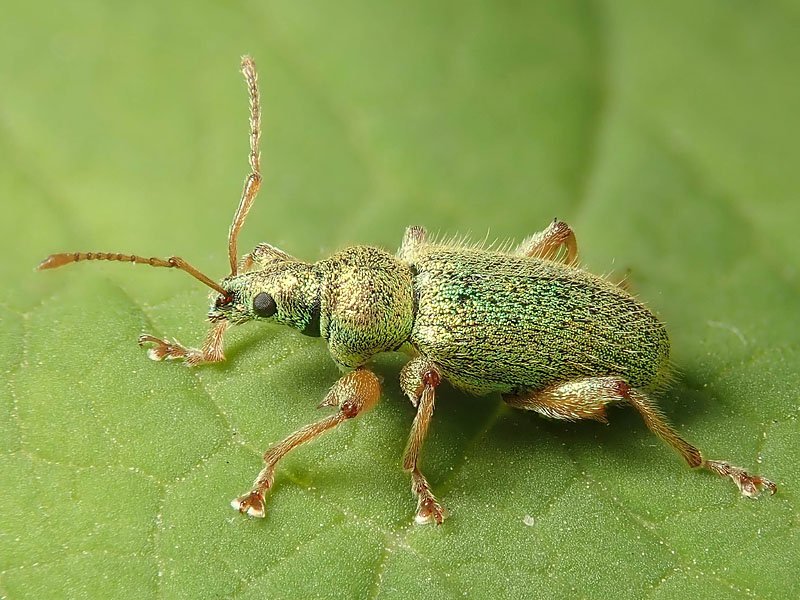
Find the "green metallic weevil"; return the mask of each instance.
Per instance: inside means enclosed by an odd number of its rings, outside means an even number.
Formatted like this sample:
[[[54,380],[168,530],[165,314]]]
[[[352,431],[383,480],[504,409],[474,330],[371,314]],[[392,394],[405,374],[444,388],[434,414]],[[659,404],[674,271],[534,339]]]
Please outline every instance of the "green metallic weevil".
[[[226,328],[252,320],[267,320],[293,327],[308,335],[323,337],[335,362],[347,371],[333,386],[320,406],[337,407],[336,413],[299,430],[265,452],[265,464],[250,492],[232,501],[233,508],[256,518],[265,516],[265,494],[273,484],[275,464],[289,451],[373,407],[381,394],[378,377],[367,366],[376,353],[402,351],[411,357],[400,373],[401,387],[417,410],[402,462],[418,502],[416,521],[442,523],[446,516],[419,467],[419,453],[433,414],[436,387],[445,379],[460,390],[479,395],[499,393],[508,405],[563,420],[591,419],[605,423],[607,404],[630,404],[640,413],[649,429],[681,454],[690,467],[703,467],[733,480],[745,497],[756,497],[764,487],[775,493],[774,483],[722,461],[704,459],[699,451],[679,436],[651,399],[670,380],[670,343],[664,326],[649,309],[620,287],[578,267],[576,236],[566,224],[556,221],[510,250],[485,249],[429,240],[423,227],[408,227],[397,255],[368,246],[352,246],[311,265],[263,243],[238,260],[236,239],[261,185],[259,157],[260,107],[255,66],[250,57],[243,57],[242,68],[250,93],[250,174],[246,177],[243,194],[229,231],[230,274],[218,284],[178,257],[163,259],[111,253],[68,253],[51,255],[37,267],[44,270],[83,260],[126,261],[184,270],[218,292],[207,315],[212,324],[201,348],[189,348],[148,335],[139,336],[139,344],[153,343],[147,354],[152,360],[181,359],[189,366],[223,361],[222,341]]]

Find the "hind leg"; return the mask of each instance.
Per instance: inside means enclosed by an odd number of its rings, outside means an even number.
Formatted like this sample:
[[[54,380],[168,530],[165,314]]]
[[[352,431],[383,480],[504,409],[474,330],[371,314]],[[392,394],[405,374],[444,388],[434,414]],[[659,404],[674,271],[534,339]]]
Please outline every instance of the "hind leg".
[[[721,476],[730,477],[744,496],[756,497],[764,487],[774,494],[776,490],[775,484],[768,479],[755,475],[750,475],[742,469],[721,461],[704,459],[699,450],[687,442],[671,427],[662,413],[641,390],[631,387],[620,376],[582,378],[559,384],[522,396],[504,396],[504,401],[517,408],[533,410],[552,418],[568,420],[591,419],[606,422],[605,405],[612,403],[629,403],[640,413],[648,428],[682,455],[690,467],[704,467]]]

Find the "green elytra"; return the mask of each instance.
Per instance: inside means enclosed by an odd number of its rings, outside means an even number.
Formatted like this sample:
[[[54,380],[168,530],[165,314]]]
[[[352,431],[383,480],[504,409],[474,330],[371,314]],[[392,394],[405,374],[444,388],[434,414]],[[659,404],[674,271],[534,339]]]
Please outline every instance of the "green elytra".
[[[670,378],[669,341],[665,327],[647,307],[619,286],[579,268],[575,235],[567,225],[556,220],[512,249],[492,249],[429,240],[422,227],[408,227],[399,251],[394,255],[378,248],[354,245],[316,263],[303,262],[266,243],[238,259],[237,237],[261,185],[258,145],[260,134],[260,107],[255,66],[251,58],[243,57],[242,67],[250,94],[250,172],[228,235],[231,274],[218,284],[177,256],[163,259],[112,253],[67,253],[51,255],[38,266],[43,270],[85,260],[111,260],[182,269],[219,293],[207,314],[212,324],[201,348],[190,348],[143,333],[138,342],[153,344],[147,355],[154,360],[181,359],[190,366],[224,360],[223,337],[227,327],[253,320],[270,320],[322,338],[345,373],[333,386],[319,407],[336,407],[334,413],[293,433],[264,453],[264,465],[250,492],[231,501],[234,508],[255,517],[265,517],[265,492],[273,486],[275,464],[292,449],[372,408],[380,396],[380,383],[368,363],[378,353],[402,350],[411,358],[400,373],[401,387],[417,410],[402,463],[417,498],[417,523],[442,523],[447,515],[418,466],[420,451],[433,414],[436,389],[444,379],[466,392],[483,395],[498,392],[509,405],[563,420],[591,419],[607,423],[605,406],[619,402],[633,406],[655,434],[679,452],[691,467],[703,467],[733,480],[743,495],[755,498],[764,487],[775,493],[775,483],[722,461],[704,459],[699,451],[679,436],[652,401],[652,396],[665,387]]]

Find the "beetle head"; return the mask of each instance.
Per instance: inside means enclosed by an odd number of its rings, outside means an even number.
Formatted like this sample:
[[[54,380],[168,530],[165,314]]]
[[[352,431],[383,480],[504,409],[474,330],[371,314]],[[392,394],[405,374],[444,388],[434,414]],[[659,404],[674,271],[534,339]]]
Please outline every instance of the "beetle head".
[[[214,296],[208,315],[209,320],[215,322],[225,319],[236,325],[254,319],[271,319],[278,323],[289,325],[311,335],[318,334],[319,312],[319,287],[313,266],[293,259],[275,259],[267,263],[259,261],[254,264],[261,268],[225,278],[220,284],[226,293]]]

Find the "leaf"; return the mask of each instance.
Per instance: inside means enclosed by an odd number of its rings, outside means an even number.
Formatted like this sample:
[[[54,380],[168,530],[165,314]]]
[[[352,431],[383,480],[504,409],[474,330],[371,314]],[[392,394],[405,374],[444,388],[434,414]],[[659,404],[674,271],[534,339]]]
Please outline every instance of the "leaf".
[[[798,597],[799,349],[798,340],[799,88],[796,84],[798,10],[794,3],[678,2],[650,3],[359,3],[101,3],[8,6],[0,23],[2,262],[0,361],[6,376],[0,388],[0,596],[11,599],[39,597],[188,598],[551,598]],[[660,403],[679,429],[707,454],[762,472],[779,483],[778,495],[753,501],[739,497],[731,483],[687,468],[628,410],[612,410],[611,424],[550,422],[504,407],[497,397],[473,398],[443,388],[424,450],[423,469],[452,516],[441,528],[412,526],[414,502],[399,461],[414,412],[396,383],[403,357],[388,355],[376,360],[385,389],[378,408],[290,455],[280,464],[264,521],[244,518],[230,510],[229,499],[247,490],[265,447],[322,414],[314,408],[338,374],[322,342],[271,326],[245,326],[230,333],[225,364],[192,369],[150,362],[133,341],[142,330],[196,344],[205,331],[206,292],[183,274],[119,265],[79,265],[43,274],[30,269],[48,253],[75,249],[181,255],[215,277],[226,273],[225,235],[246,171],[246,99],[236,60],[247,51],[258,61],[264,108],[264,186],[239,243],[242,249],[266,240],[308,260],[318,259],[351,242],[397,247],[405,224],[421,224],[433,231],[523,238],[557,215],[575,227],[586,266],[598,272],[631,270],[631,285],[669,324],[680,378]]]

